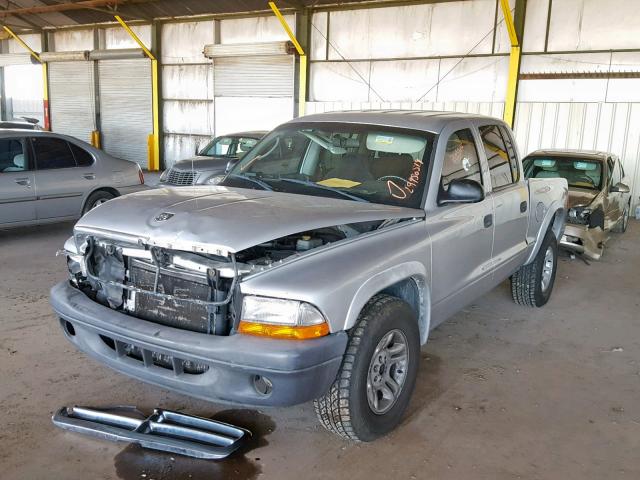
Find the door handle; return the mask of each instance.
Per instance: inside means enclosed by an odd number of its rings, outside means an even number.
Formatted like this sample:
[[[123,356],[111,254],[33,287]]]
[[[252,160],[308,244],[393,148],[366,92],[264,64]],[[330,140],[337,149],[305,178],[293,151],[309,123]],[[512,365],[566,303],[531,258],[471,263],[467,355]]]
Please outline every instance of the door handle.
[[[527,201],[524,201],[520,203],[520,212],[523,213],[527,211]]]
[[[88,180],[94,180],[95,178],[95,174],[93,173],[85,173],[87,174],[83,174],[83,177]]]
[[[491,214],[489,214],[484,217],[484,227],[487,228],[493,225],[493,215]]]
[[[16,178],[15,181],[15,183],[21,185],[29,187],[31,186],[31,183],[29,178]]]

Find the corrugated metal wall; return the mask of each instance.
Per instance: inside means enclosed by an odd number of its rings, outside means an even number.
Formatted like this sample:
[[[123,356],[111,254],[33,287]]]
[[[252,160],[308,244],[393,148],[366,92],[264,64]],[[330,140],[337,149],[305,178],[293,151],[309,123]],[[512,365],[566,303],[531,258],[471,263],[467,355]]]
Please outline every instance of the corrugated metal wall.
[[[501,117],[507,80],[509,41],[498,0],[462,0],[445,2],[324,11],[312,14],[308,113],[323,111],[366,108],[388,108],[472,111]],[[161,66],[165,165],[190,156],[214,134],[247,128],[249,118],[269,128],[293,116],[293,109],[285,102],[276,107],[256,98],[219,97],[219,105],[214,110],[214,75],[212,63],[202,55],[204,45],[215,43],[230,44],[287,40],[286,35],[274,15],[246,18],[162,23],[160,30],[162,47]],[[623,157],[627,170],[634,168],[637,148],[637,105],[640,101],[640,79],[566,79],[562,80],[525,80],[520,82],[516,130],[523,154],[534,148],[569,145],[606,146]],[[522,72],[591,72],[640,71],[640,38],[637,34],[640,16],[635,0],[528,0],[522,63]],[[55,31],[51,43],[56,51],[93,49],[96,38],[92,29]],[[126,48],[135,46],[122,28],[104,28],[105,48]],[[32,98],[26,98],[24,111],[35,109],[41,98],[35,66],[27,75],[34,78]],[[151,27],[137,24],[134,29],[147,44],[151,41]],[[27,39],[39,51],[39,34]],[[639,197],[638,172],[633,197]],[[287,20],[293,27],[296,18],[287,15]],[[15,44],[10,51],[22,51]],[[25,76],[13,84],[25,83]]]
[[[162,52],[162,85],[164,148],[164,161],[166,167],[170,167],[175,161],[192,157],[198,148],[207,143],[214,133],[213,84],[213,68],[210,61],[203,56],[203,46],[214,42],[214,21],[174,23],[164,25],[161,32]]]
[[[633,179],[632,190],[632,202],[634,206],[638,204],[638,196],[640,192],[640,103],[522,103],[517,106],[515,132],[521,153],[525,154],[540,148],[560,148],[583,149],[611,151],[619,155],[628,176]]]

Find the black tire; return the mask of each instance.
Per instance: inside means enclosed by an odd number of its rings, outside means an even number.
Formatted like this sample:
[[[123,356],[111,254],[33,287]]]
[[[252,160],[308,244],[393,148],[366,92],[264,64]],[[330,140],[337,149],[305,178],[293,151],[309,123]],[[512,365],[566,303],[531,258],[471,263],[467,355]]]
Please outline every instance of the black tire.
[[[401,421],[414,389],[420,357],[420,337],[417,319],[411,307],[405,302],[395,297],[384,294],[378,294],[369,301],[361,313],[358,322],[350,332],[350,339],[339,371],[335,381],[326,394],[314,401],[315,410],[320,423],[329,431],[348,440],[357,441],[371,441],[393,430]],[[370,368],[374,369],[373,355],[379,345],[387,335],[401,335],[397,332],[401,332],[406,342],[407,361],[404,367],[398,369],[395,373],[404,371],[404,380],[394,400],[385,413],[374,413],[367,395],[367,381]],[[390,361],[387,372],[395,368]]]
[[[514,302],[520,305],[535,307],[541,307],[547,303],[551,296],[556,276],[558,251],[557,241],[552,230],[548,230],[544,238],[540,249],[532,263],[523,266],[511,276],[511,289]],[[547,259],[547,252],[551,252],[553,257],[551,261],[552,269],[545,288],[543,288],[543,276]]]
[[[622,218],[619,221],[611,230],[616,233],[622,233],[626,232],[628,224],[630,212],[630,203],[624,207]]]
[[[88,197],[82,212],[82,215],[84,215],[91,210],[100,204],[112,199],[116,197],[113,194],[103,190],[98,191],[94,192]]]

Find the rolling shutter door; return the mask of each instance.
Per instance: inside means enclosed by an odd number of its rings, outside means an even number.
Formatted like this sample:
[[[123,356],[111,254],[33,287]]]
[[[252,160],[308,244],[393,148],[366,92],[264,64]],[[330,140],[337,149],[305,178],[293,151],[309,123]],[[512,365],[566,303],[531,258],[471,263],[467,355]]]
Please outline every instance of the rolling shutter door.
[[[49,63],[49,83],[51,126],[53,132],[69,135],[87,142],[91,142],[91,134],[95,129],[95,114],[94,69],[93,62],[85,61],[73,61],[71,62],[55,62]]]
[[[152,107],[151,65],[149,59],[136,59],[102,60],[98,62],[100,93],[102,148],[110,154],[116,157],[137,162],[141,167],[148,168],[148,136],[153,133]]]
[[[251,129],[269,130],[293,117],[294,107],[294,81],[295,77],[294,56],[284,53],[284,41],[279,44],[228,45],[216,45],[205,47],[205,54],[213,59],[214,73],[215,129],[216,135]]]
[[[294,74],[293,57],[289,55],[272,56],[221,57],[214,60],[215,89],[214,96],[239,97],[293,97],[294,91]]]

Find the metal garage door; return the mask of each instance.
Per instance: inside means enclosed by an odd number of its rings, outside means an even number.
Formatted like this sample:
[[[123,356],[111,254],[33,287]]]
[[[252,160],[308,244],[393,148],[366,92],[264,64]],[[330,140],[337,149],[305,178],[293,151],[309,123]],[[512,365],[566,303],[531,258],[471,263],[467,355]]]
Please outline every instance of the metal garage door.
[[[222,57],[214,59],[214,77],[215,81],[214,96],[239,97],[293,97],[294,91],[294,72],[293,57],[289,55],[273,56]]]
[[[120,60],[102,60],[98,62],[100,93],[102,148],[107,152],[116,157],[137,162],[145,169],[148,165],[148,136],[153,133],[152,107],[151,65],[149,59],[122,59]]]
[[[237,131],[255,129],[270,129],[293,117],[294,101],[295,57],[289,53],[290,47],[287,42],[272,42],[251,44],[222,44],[205,46],[205,56],[213,59],[214,71],[215,129],[216,135]]]
[[[52,131],[73,136],[87,142],[91,142],[91,132],[96,130],[95,121],[95,96],[94,69],[93,62],[87,61],[74,61],[70,62],[49,62],[49,88],[51,125]]]
[[[214,58],[215,135],[245,130],[260,129],[269,130],[293,117],[294,105],[294,59],[292,55],[280,55],[276,56],[251,56]]]

